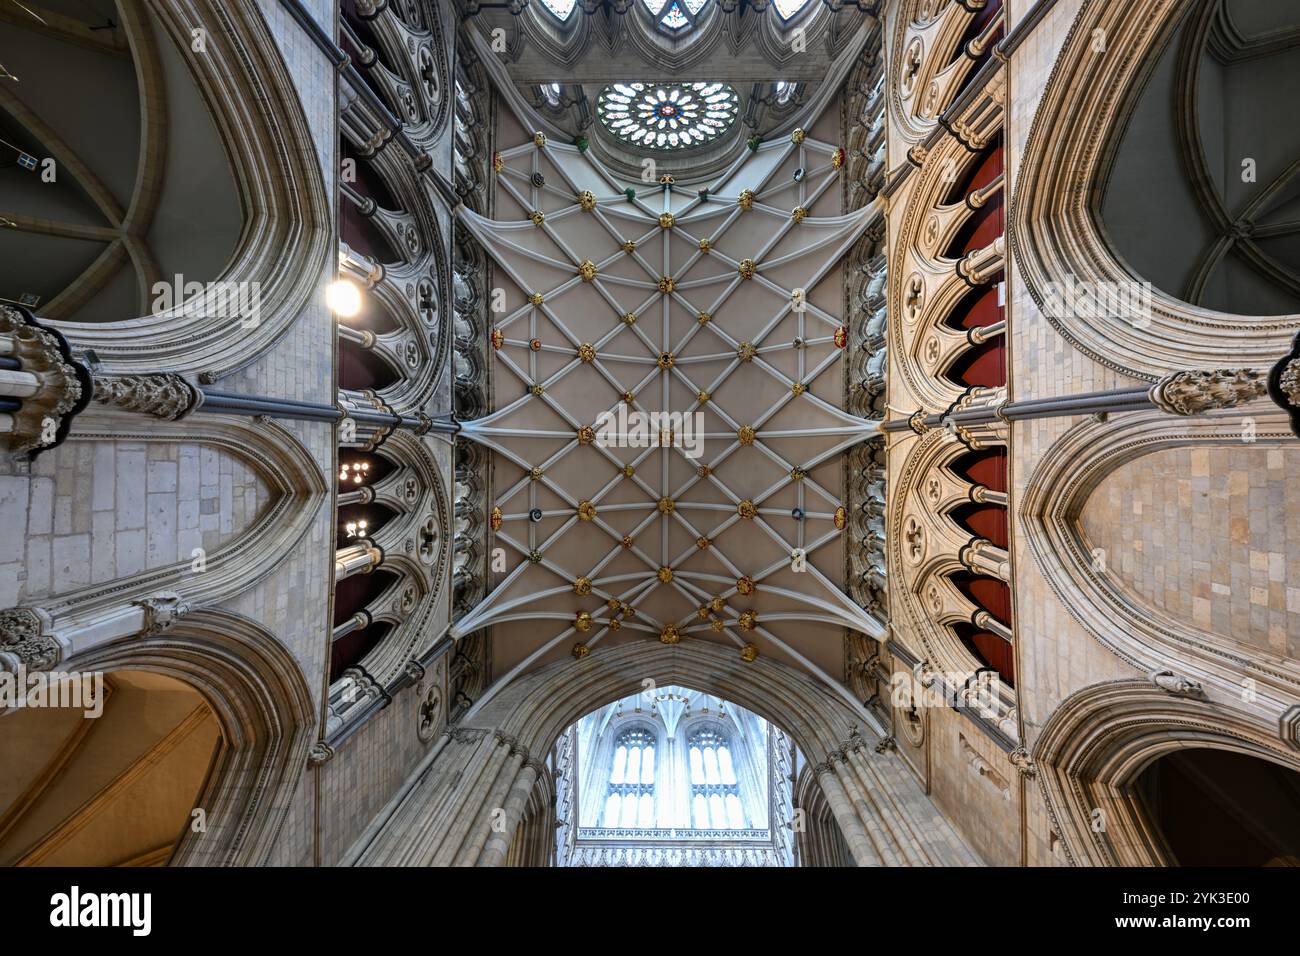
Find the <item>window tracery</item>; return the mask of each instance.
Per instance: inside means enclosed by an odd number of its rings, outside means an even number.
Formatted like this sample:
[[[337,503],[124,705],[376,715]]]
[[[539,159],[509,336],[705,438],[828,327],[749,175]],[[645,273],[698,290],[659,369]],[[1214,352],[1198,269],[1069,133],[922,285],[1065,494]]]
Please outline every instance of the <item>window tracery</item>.
[[[716,139],[730,128],[738,115],[739,98],[735,90],[727,84],[702,82],[650,84],[637,82],[612,84],[601,91],[596,110],[604,127],[619,140],[635,146],[663,149],[680,149],[703,145]]]
[[[567,22],[573,11],[576,5],[576,0],[542,0],[543,7],[558,20],[562,23]]]
[[[695,26],[698,14],[703,10],[709,0],[643,0],[644,5],[660,27],[675,33],[683,32]]]
[[[690,775],[690,801],[692,825],[697,828],[740,829],[745,826],[745,815],[742,808],[739,782],[736,775],[728,736],[715,728],[706,728],[695,731],[688,740]]]
[[[654,825],[655,809],[655,771],[656,737],[649,729],[636,728],[625,731],[617,738],[611,764],[603,820],[606,827],[650,827]]]

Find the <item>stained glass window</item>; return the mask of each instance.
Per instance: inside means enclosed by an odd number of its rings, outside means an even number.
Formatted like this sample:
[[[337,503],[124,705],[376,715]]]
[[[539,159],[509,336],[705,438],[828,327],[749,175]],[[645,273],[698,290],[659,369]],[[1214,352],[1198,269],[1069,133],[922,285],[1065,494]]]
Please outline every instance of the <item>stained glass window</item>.
[[[657,23],[672,32],[680,32],[694,25],[698,15],[709,0],[643,0],[645,7],[656,19]]]
[[[547,10],[562,22],[567,20],[576,5],[576,0],[541,0]]]
[[[774,5],[780,17],[784,20],[790,20],[802,10],[812,0],[774,0]]]
[[[712,141],[732,126],[738,114],[738,97],[734,89],[724,83],[649,83],[614,84],[605,88],[598,97],[597,112],[606,129],[619,139],[636,146],[660,149],[677,149],[698,146]]]

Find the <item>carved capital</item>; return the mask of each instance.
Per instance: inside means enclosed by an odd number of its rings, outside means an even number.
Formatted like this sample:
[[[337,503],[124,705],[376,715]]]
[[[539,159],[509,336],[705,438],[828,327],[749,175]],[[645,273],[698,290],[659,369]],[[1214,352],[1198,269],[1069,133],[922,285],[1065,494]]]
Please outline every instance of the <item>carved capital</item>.
[[[168,629],[191,609],[191,605],[175,592],[161,592],[155,596],[131,602],[144,609],[144,624],[140,633],[146,636],[152,636]]]
[[[403,672],[411,681],[416,682],[420,681],[426,675],[426,668],[414,659],[408,659],[403,666]]]
[[[0,669],[15,670],[20,666],[31,671],[49,670],[62,660],[64,648],[57,638],[47,633],[48,618],[35,608],[16,607],[0,611]]]
[[[1279,386],[1291,406],[1300,407],[1300,359],[1291,359],[1282,369],[1279,376]]]
[[[1273,401],[1288,414],[1293,433],[1300,438],[1300,332],[1293,341],[1290,351],[1279,360],[1270,370],[1268,380],[1268,392]]]
[[[1190,370],[1171,373],[1151,387],[1148,394],[1151,402],[1168,414],[1191,415],[1215,409],[1232,407],[1263,397],[1266,391],[1266,371],[1253,369],[1219,369],[1215,370]]]
[[[31,452],[57,444],[66,433],[65,419],[76,414],[85,403],[84,386],[90,379],[85,369],[73,362],[68,346],[59,334],[42,326],[24,310],[0,304],[0,339],[7,341],[8,353],[21,364],[21,375],[36,379],[34,391],[19,395],[19,408],[11,412],[12,426],[0,439],[8,451],[19,454]]]
[[[332,759],[335,754],[334,748],[324,741],[318,741],[313,746],[309,752],[308,759],[309,766],[320,766]]]
[[[1028,752],[1024,747],[1020,747],[1013,750],[1008,753],[1008,759],[1023,777],[1036,777],[1037,773],[1037,769]]]
[[[202,393],[177,373],[161,373],[149,375],[131,375],[111,377],[97,377],[94,382],[94,400],[101,404],[132,412],[145,414],[168,421],[179,419],[199,407],[202,402]]]
[[[1203,687],[1200,683],[1176,674],[1170,670],[1154,671],[1148,676],[1152,683],[1159,688],[1174,696],[1199,698],[1204,697]]]

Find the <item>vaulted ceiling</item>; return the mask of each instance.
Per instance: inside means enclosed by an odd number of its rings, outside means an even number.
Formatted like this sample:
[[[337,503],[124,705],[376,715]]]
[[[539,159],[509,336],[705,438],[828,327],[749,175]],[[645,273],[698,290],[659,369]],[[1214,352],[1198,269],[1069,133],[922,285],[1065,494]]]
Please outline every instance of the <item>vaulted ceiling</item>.
[[[493,449],[495,543],[505,553],[505,568],[487,599],[455,627],[460,635],[494,624],[495,673],[505,675],[591,648],[640,640],[706,640],[783,659],[839,686],[845,627],[875,635],[881,627],[845,594],[843,451],[875,434],[876,425],[845,411],[842,258],[869,224],[871,208],[842,215],[838,110],[830,109],[807,130],[751,148],[739,142],[725,170],[706,179],[692,178],[689,155],[657,165],[651,183],[614,176],[590,151],[535,134],[503,111],[499,118],[495,217],[460,210],[461,220],[494,260],[495,413],[466,424],[464,435]],[[651,431],[619,440],[642,417],[661,412],[685,414],[670,436]]]
[[[104,0],[46,0],[41,4],[0,3],[0,118],[0,262],[0,298],[14,300],[31,295],[44,318],[68,321],[122,321],[149,313],[154,283],[162,281],[208,282],[218,277],[233,252],[243,224],[231,169],[216,130],[183,54],[145,3]],[[36,169],[19,162],[21,153],[36,158]]]

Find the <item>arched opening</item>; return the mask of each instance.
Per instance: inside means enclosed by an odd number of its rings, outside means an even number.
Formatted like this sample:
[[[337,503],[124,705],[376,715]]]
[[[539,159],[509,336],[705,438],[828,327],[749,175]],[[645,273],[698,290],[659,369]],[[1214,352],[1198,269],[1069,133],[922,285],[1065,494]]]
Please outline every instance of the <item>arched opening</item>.
[[[789,736],[788,757],[773,760],[773,779],[794,780],[808,767],[857,865],[973,864],[977,859],[900,762],[876,758],[878,734],[860,711],[802,672],[762,657],[750,662],[704,641],[671,645],[648,641],[599,648],[577,663],[559,660],[488,692],[472,705],[433,765],[443,769],[413,777],[399,806],[379,831],[354,844],[344,861],[353,865],[553,865],[564,826],[579,820],[573,774],[564,771],[563,762],[576,759],[576,735],[566,732],[595,709],[612,707],[651,689],[699,687],[713,714],[720,704],[744,708]],[[864,795],[886,793],[898,815],[890,821],[879,820]],[[769,810],[769,822],[786,841],[797,834],[775,823],[794,809]],[[920,845],[906,834],[923,825],[942,835]],[[466,829],[455,820],[483,821]],[[420,839],[392,838],[419,831]],[[768,791],[787,793],[785,783]]]
[[[648,687],[595,709],[567,728],[550,756],[557,797],[566,796],[570,810],[557,835],[555,863],[562,866],[659,865],[719,866],[736,865],[790,866],[794,864],[792,769],[798,757],[790,737],[761,717],[722,698],[677,686]]]
[[[1132,794],[1165,843],[1172,863],[1183,866],[1300,866],[1300,772],[1260,758],[1222,749],[1198,748],[1173,751],[1157,759],[1140,774],[1131,787]]]
[[[162,674],[139,670],[122,670],[109,673],[29,674],[38,695],[27,698],[27,706],[10,710],[0,729],[0,851],[0,866],[163,866],[171,860],[181,837],[192,828],[206,828],[206,816],[193,810],[213,766],[222,737],[217,715],[192,685]]]

